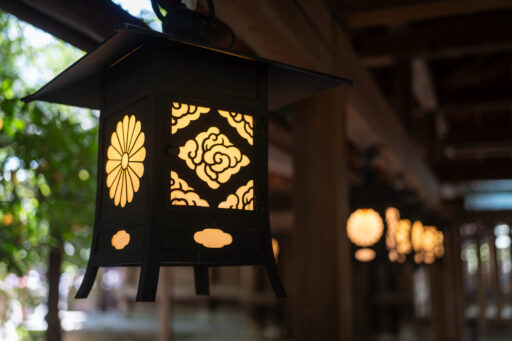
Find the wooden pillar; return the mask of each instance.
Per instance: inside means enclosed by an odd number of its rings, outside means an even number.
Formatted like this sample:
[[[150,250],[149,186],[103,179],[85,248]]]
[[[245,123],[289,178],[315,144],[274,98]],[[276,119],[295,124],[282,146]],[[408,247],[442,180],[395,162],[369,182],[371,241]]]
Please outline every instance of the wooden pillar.
[[[493,297],[497,310],[496,319],[500,319],[501,315],[502,306],[501,301],[501,286],[498,266],[496,245],[495,244],[496,239],[494,233],[491,233],[489,240],[489,245],[490,255],[489,253],[490,261],[490,266],[492,286],[492,293]]]
[[[157,300],[159,319],[158,341],[172,341],[172,332],[169,326],[171,314],[170,303],[171,277],[171,269],[167,267],[161,267]]]
[[[443,270],[441,262],[436,262],[429,266],[430,288],[430,294],[432,306],[431,314],[432,318],[433,336],[433,340],[438,341],[447,341],[446,332],[446,323],[445,296],[443,284]]]
[[[460,276],[462,275],[460,270],[463,265],[460,261],[460,242],[458,236],[458,229],[455,225],[451,228],[446,229],[445,234],[444,276],[445,296],[445,305],[447,321],[447,340],[460,341],[462,333],[462,320],[463,316],[462,301],[462,295],[463,289]]]
[[[352,290],[351,286],[352,278],[350,247],[345,228],[348,208],[346,142],[346,88],[335,88],[321,93],[311,98],[294,105],[293,109],[294,153],[294,204],[295,220],[294,243],[294,340],[352,340]]]
[[[482,267],[481,252],[480,254],[481,244],[481,236],[479,233],[476,240],[477,248],[477,256],[478,261],[477,276],[477,297],[479,312],[477,319],[477,328],[479,336],[485,335],[487,330],[487,320],[485,312],[486,310],[486,305],[485,282],[484,273]]]

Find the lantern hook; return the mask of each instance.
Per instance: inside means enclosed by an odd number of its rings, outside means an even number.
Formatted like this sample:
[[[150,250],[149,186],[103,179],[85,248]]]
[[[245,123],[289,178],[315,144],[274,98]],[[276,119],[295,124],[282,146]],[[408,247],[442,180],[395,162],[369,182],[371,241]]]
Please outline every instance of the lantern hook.
[[[230,43],[227,48],[231,48],[235,40],[235,35],[230,27],[215,17],[215,8],[213,0],[207,0],[208,8],[208,15],[206,16],[198,12],[190,10],[179,0],[166,1],[160,0],[151,0],[152,7],[157,17],[162,23],[162,29],[164,33],[169,34],[177,38],[205,44],[210,44],[206,32],[214,25],[220,25],[224,27],[229,34],[231,39]],[[166,11],[166,15],[163,14],[161,8]]]

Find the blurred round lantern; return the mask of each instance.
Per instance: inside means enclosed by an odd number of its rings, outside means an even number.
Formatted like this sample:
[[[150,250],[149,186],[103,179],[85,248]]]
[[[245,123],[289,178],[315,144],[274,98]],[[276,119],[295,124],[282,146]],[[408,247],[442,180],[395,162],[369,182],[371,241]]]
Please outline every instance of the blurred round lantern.
[[[373,246],[381,237],[383,233],[383,222],[381,216],[374,210],[365,208],[363,209],[359,209],[351,214],[347,222],[347,234],[352,243],[361,247]]]
[[[420,251],[422,247],[422,243],[423,225],[421,221],[415,221],[413,224],[411,234],[411,240],[413,249],[416,253]]]
[[[438,228],[434,226],[424,226],[418,221],[414,223],[412,231],[412,243],[415,254],[414,258],[416,263],[420,263],[423,262],[427,264],[432,264],[436,258],[441,258],[444,254],[444,236],[442,231],[438,230]]]
[[[347,234],[352,243],[366,249],[357,250],[355,254],[355,258],[360,261],[366,262],[375,258],[375,251],[366,248],[373,245],[378,242],[382,235],[384,227],[382,218],[380,216],[375,210],[367,208],[363,208],[355,211],[350,215],[347,221]]]
[[[386,222],[387,226],[386,239],[386,246],[388,250],[388,257],[390,261],[403,263],[406,259],[406,255],[412,251],[411,238],[411,221],[406,219],[400,219],[400,214],[399,210],[393,207],[388,207],[386,210]]]

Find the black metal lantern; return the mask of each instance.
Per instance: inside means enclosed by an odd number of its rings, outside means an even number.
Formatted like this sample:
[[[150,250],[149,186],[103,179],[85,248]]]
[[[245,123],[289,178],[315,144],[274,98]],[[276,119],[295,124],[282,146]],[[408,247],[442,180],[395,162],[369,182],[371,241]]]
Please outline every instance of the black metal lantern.
[[[250,57],[177,40],[167,35],[141,28],[126,26],[66,70],[25,101],[41,100],[101,110],[100,121],[98,180],[95,223],[90,258],[83,282],[76,297],[83,298],[88,296],[99,267],[122,266],[142,266],[136,301],[153,301],[155,297],[160,266],[193,266],[195,270],[196,293],[208,294],[208,267],[227,265],[265,265],[272,287],[279,298],[287,295],[279,278],[272,250],[269,218],[267,166],[268,134],[268,109],[282,106],[324,89],[351,82],[347,80],[296,68],[267,60]]]

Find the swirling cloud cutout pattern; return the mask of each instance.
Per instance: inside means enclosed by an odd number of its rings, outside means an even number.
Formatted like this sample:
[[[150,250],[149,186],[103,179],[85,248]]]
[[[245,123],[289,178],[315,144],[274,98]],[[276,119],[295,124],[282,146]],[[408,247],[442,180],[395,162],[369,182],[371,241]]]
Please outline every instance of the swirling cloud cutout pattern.
[[[190,169],[195,170],[199,178],[208,184],[210,188],[215,189],[219,188],[220,184],[226,183],[231,176],[239,172],[242,167],[247,166],[250,162],[249,158],[241,153],[239,149],[233,145],[225,135],[220,133],[218,127],[210,127],[207,132],[199,133],[195,139],[187,141],[185,145],[180,148],[179,157],[184,160]]]
[[[233,239],[231,235],[219,229],[207,228],[197,232],[194,235],[194,241],[199,244],[203,245],[204,247],[211,248],[221,248],[228,245],[232,243]]]

